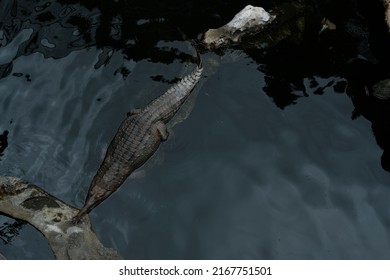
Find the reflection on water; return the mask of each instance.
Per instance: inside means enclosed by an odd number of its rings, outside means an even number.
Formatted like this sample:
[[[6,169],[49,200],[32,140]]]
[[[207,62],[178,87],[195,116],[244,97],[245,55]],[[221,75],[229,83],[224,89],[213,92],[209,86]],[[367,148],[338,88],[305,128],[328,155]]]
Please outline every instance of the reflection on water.
[[[117,192],[91,213],[95,231],[106,246],[116,248],[125,258],[134,259],[228,259],[232,258],[245,259],[389,259],[390,210],[388,206],[390,173],[381,168],[380,158],[385,145],[373,136],[371,126],[383,124],[377,116],[376,121],[358,97],[342,74],[321,76],[303,71],[291,77],[286,76],[240,51],[227,51],[222,57],[209,52],[202,55],[207,76],[196,90],[197,95],[192,112],[185,120],[174,127],[169,139],[140,170],[141,175],[130,177]],[[176,20],[167,12],[164,16],[148,14],[146,9],[134,9],[132,16],[102,14],[100,8],[52,1],[33,6],[27,1],[5,1],[0,15],[4,22],[1,32],[0,60],[1,64],[0,95],[0,174],[20,177],[41,186],[48,192],[73,205],[82,206],[91,180],[101,162],[107,146],[127,112],[133,108],[143,106],[166,90],[174,80],[193,68],[186,66],[191,54],[172,23]],[[29,259],[53,258],[46,240],[28,225],[16,229],[17,233],[0,247],[0,252],[8,258]],[[292,95],[278,97],[270,93],[280,93],[275,86],[284,87]],[[8,218],[1,216],[0,226],[14,223]],[[363,118],[350,118],[357,107]],[[282,77],[286,84],[271,83]]]

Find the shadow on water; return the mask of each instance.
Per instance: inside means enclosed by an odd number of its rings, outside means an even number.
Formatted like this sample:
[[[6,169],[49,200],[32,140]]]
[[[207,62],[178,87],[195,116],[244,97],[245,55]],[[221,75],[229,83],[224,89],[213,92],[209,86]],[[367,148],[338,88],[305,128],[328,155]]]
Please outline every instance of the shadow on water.
[[[323,95],[328,88],[337,93],[347,93],[355,107],[352,118],[362,116],[372,123],[372,130],[378,144],[383,151],[381,162],[383,169],[390,172],[390,134],[385,120],[390,117],[390,101],[377,99],[372,94],[372,88],[376,82],[390,78],[390,35],[383,17],[378,16],[384,13],[383,5],[378,1],[343,1],[336,3],[332,1],[325,1],[315,14],[306,18],[307,24],[314,25],[314,29],[306,28],[305,33],[300,35],[294,34],[268,51],[247,49],[247,54],[260,64],[259,71],[266,73],[264,91],[273,101],[275,105],[281,109],[298,103],[300,98],[309,97],[306,91],[305,78],[309,79],[309,87],[315,89],[314,94]],[[321,17],[329,17],[337,26],[336,30],[319,34]],[[316,77],[330,78],[326,84],[319,86]],[[331,78],[335,76],[344,78],[336,82]],[[303,40],[299,41],[295,38],[302,36]],[[332,8],[337,4],[337,9]]]
[[[5,223],[1,226],[0,227],[0,238],[2,241],[4,245],[10,243],[13,238],[19,235],[19,231],[26,222],[18,220],[17,220],[12,223],[4,222]]]
[[[0,135],[0,156],[2,156],[4,152],[8,145],[8,131],[6,130],[1,134]]]
[[[369,21],[369,13],[358,21],[342,21],[356,12],[338,4],[338,9],[319,8],[312,20],[313,30],[303,36],[303,41],[285,40],[270,49],[226,50],[218,55],[204,51],[205,70],[212,68],[202,89],[202,98],[184,125],[176,127],[170,139],[151,160],[160,171],[152,171],[148,162],[140,174],[92,213],[96,231],[105,243],[116,248],[127,258],[389,258],[388,253],[383,253],[374,240],[379,236],[382,243],[388,242],[389,211],[384,200],[387,194],[388,179],[374,165],[371,160],[376,151],[370,142],[362,116],[370,122],[377,144],[383,149],[382,168],[389,171],[389,133],[385,122],[390,113],[388,101],[374,99],[366,90],[378,76],[387,75],[386,56],[380,47],[371,53],[367,47],[377,23]],[[0,129],[0,174],[15,175],[53,189],[47,190],[79,207],[83,202],[90,180],[96,171],[106,147],[127,110],[150,100],[155,87],[167,86],[181,78],[182,64],[195,59],[184,46],[178,27],[191,39],[199,38],[207,29],[222,26],[247,4],[271,8],[280,1],[121,1],[42,1],[10,0],[0,2],[0,98],[2,107]],[[28,229],[18,222],[11,222],[7,219],[0,228],[0,236],[4,243],[0,250],[10,251],[10,243],[19,248],[21,253],[9,254],[23,259],[26,243],[34,244],[27,258],[51,258],[50,251],[44,252],[44,238],[16,235]],[[336,21],[341,28],[318,35],[319,22],[324,14]],[[351,98],[354,108],[348,105],[343,96]],[[365,61],[354,59],[359,55],[366,57]],[[350,123],[349,114],[357,121]],[[357,168],[351,163],[359,160]],[[373,187],[368,195],[367,186]]]
[[[67,56],[70,52],[95,46],[102,50],[99,60],[95,65],[96,69],[108,63],[114,50],[121,50],[126,58],[136,61],[144,59],[168,64],[175,60],[186,61],[192,57],[176,50],[168,48],[162,49],[157,46],[158,42],[162,40],[172,41],[177,40],[181,41],[182,37],[177,28],[182,29],[189,38],[194,38],[212,26],[217,26],[233,16],[239,8],[249,3],[246,1],[217,1],[210,3],[206,1],[169,1],[169,5],[164,2],[151,0],[141,1],[35,1],[11,0],[1,2],[0,22],[1,34],[1,46],[9,45],[24,30],[32,30],[32,34],[21,43],[11,50],[15,54],[8,54],[11,58],[5,63],[0,63],[0,77],[7,77],[12,72],[12,61],[18,57],[40,52],[46,57],[59,58]],[[129,74],[129,69],[123,68],[118,71]],[[208,20],[198,20],[206,16]]]

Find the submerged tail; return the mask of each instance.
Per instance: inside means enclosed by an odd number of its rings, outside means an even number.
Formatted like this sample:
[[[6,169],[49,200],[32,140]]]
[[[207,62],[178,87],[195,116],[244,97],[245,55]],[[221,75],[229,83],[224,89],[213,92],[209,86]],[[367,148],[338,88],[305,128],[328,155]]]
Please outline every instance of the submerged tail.
[[[203,66],[199,50],[197,48],[194,44],[193,46],[195,49],[197,57],[197,68],[199,69],[203,69]]]
[[[178,31],[181,35],[184,41],[188,42],[191,47],[195,49],[196,53],[196,58],[197,58],[196,62],[198,67],[196,68],[200,69],[204,68],[203,67],[199,50],[196,45],[196,41],[194,40],[190,40],[186,34],[179,28],[177,28]]]

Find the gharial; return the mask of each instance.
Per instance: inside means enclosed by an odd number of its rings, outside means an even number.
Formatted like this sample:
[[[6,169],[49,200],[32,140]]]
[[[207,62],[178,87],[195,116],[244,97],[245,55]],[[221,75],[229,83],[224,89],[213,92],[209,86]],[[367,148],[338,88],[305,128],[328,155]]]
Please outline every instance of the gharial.
[[[73,223],[78,223],[83,216],[102,202],[119,188],[130,174],[136,169],[143,165],[154,153],[158,148],[161,142],[167,140],[169,134],[166,125],[173,117],[190,94],[195,86],[201,78],[203,69],[200,55],[197,51],[197,66],[189,75],[185,77],[170,88],[162,95],[155,99],[142,109],[135,109],[129,112],[126,119],[122,122],[116,134],[112,140],[108,148],[104,159],[90,185],[88,194],[84,205],[78,213],[72,220]]]

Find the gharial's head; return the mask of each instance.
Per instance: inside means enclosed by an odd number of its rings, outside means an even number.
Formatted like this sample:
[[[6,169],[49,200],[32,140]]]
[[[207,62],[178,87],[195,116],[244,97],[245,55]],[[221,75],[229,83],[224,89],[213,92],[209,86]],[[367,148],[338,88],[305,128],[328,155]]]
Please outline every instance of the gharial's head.
[[[78,213],[72,220],[73,223],[78,223],[83,216],[88,213],[101,203],[108,197],[113,193],[113,191],[99,186],[95,184],[91,184],[91,186],[84,205],[80,210]]]

